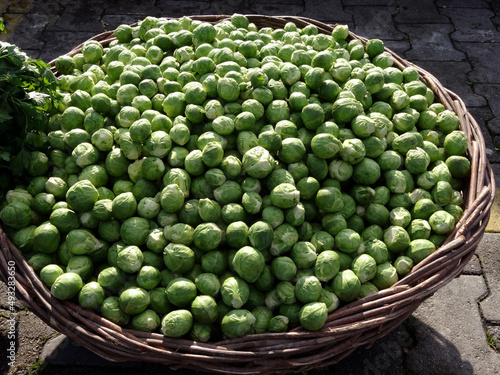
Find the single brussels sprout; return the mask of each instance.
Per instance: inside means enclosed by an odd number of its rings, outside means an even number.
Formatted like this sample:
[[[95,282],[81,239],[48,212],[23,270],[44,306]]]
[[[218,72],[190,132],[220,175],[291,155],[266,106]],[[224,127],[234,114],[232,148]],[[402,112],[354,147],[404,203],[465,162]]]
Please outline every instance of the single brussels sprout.
[[[275,163],[274,159],[271,155],[268,150],[260,146],[256,146],[247,151],[243,156],[242,163],[245,170],[249,176],[257,178],[263,178],[267,176],[274,169]]]
[[[276,315],[269,320],[267,328],[267,331],[275,333],[282,332],[286,332],[288,328],[289,320],[290,319],[286,316],[282,315]]]
[[[366,155],[366,149],[363,142],[357,138],[353,138],[351,139],[347,139],[343,141],[343,146],[339,153],[342,159],[350,164],[354,165],[360,162]]]
[[[380,168],[377,162],[372,159],[366,157],[354,166],[353,175],[352,175],[354,182],[364,185],[373,185],[380,177]]]
[[[285,223],[280,225],[275,229],[270,246],[269,250],[272,255],[277,256],[287,252],[291,250],[298,240],[299,236],[297,230],[291,224]]]
[[[161,198],[160,202],[162,209],[169,213],[173,213],[179,210],[184,204],[184,200],[185,196],[184,192],[179,185],[174,183],[172,184],[166,185],[163,189],[161,193]]]
[[[413,259],[407,256],[401,255],[394,261],[394,266],[399,276],[403,276],[409,273],[413,267],[414,263]]]
[[[84,285],[80,291],[78,297],[79,304],[84,308],[90,310],[95,310],[101,307],[105,299],[105,292],[101,285],[97,281],[93,281]]]
[[[154,289],[161,281],[161,275],[159,270],[155,267],[146,265],[146,266],[141,267],[136,276],[137,285],[141,288],[148,290]]]
[[[122,270],[127,273],[134,273],[139,271],[142,266],[143,260],[143,254],[139,247],[134,245],[130,245],[120,250],[117,255],[117,266]]]
[[[86,211],[91,209],[95,203],[99,198],[99,194],[96,188],[90,181],[86,180],[81,180],[76,183],[70,187],[67,191],[66,196],[66,200],[70,208],[76,211]]]
[[[341,301],[348,302],[355,300],[358,296],[360,292],[361,286],[360,280],[352,270],[347,269],[342,271],[341,271],[336,275],[331,284],[333,291],[338,297]]]
[[[295,288],[295,294],[297,299],[301,302],[305,304],[315,302],[320,298],[322,290],[322,286],[320,281],[317,277],[313,276],[303,276],[296,281]]]
[[[132,317],[132,327],[137,330],[148,332],[152,332],[156,330],[160,325],[160,318],[154,310],[150,309],[147,309],[142,312]]]
[[[395,284],[398,280],[398,275],[395,267],[389,262],[385,262],[377,265],[377,271],[375,277],[370,281],[379,289],[383,289],[388,288]]]
[[[108,267],[99,272],[97,280],[100,285],[104,288],[113,292],[117,292],[123,285],[125,278],[123,271],[117,267]]]
[[[164,260],[165,264],[170,271],[181,274],[188,272],[194,267],[195,260],[194,257],[194,253],[192,249],[185,245],[179,244],[170,243],[165,247],[164,254]]]
[[[351,253],[357,250],[361,244],[361,238],[360,234],[350,229],[342,229],[335,237],[335,243],[339,250],[347,253]]]
[[[129,321],[130,317],[120,308],[120,304],[119,297],[115,296],[111,296],[106,298],[103,302],[101,306],[101,313],[103,317],[111,321],[116,324],[121,325],[126,325]]]
[[[90,257],[83,255],[75,255],[70,258],[66,267],[66,272],[73,272],[79,274],[83,281],[87,280],[92,274],[94,269],[93,263]]]
[[[384,233],[384,242],[387,246],[388,250],[394,253],[400,253],[406,250],[410,242],[410,238],[408,232],[404,228],[399,226],[393,225],[388,228]]]
[[[167,337],[181,337],[188,333],[191,329],[193,325],[193,318],[192,313],[188,310],[183,309],[180,309],[169,312],[162,318],[160,331]]]
[[[83,282],[81,277],[77,274],[72,272],[64,273],[56,278],[51,287],[51,294],[58,299],[63,300],[67,300],[72,298],[78,295],[83,286]]]
[[[299,313],[299,320],[302,327],[307,330],[312,331],[316,331],[321,329],[324,325],[328,316],[327,308],[325,303],[321,302],[312,302],[304,305],[301,309]]]
[[[269,321],[273,318],[273,314],[270,308],[266,306],[257,306],[251,310],[251,314],[255,317],[255,322],[253,326],[253,331],[258,334],[259,333],[263,333],[267,331]]]
[[[209,323],[213,323],[217,320],[219,311],[218,310],[218,306],[214,298],[210,296],[206,295],[197,295],[191,304],[191,311],[194,319],[199,322],[207,324]]]
[[[170,281],[166,288],[165,292],[170,303],[178,307],[185,307],[191,304],[191,303],[195,298],[197,294],[197,290],[196,286],[194,282],[186,278],[182,277],[178,277]]]
[[[222,231],[216,224],[212,223],[202,223],[195,228],[193,235],[193,241],[196,246],[201,249],[205,251],[209,251],[214,249],[218,247],[222,240]]]
[[[198,275],[195,280],[195,284],[201,294],[208,295],[214,297],[219,293],[221,287],[220,282],[218,278],[215,274],[206,272]]]
[[[33,233],[33,248],[36,252],[49,254],[54,252],[58,249],[60,241],[60,234],[57,228],[49,222],[45,222],[38,226]]]
[[[234,338],[243,336],[251,332],[252,328],[255,324],[256,320],[255,316],[249,311],[244,309],[235,309],[228,312],[222,319],[221,324],[221,328],[223,335],[229,338]]]
[[[292,279],[296,275],[297,271],[297,267],[291,258],[286,256],[280,256],[273,259],[271,263],[271,268],[272,272],[277,279],[284,281],[288,281]]]
[[[290,255],[292,259],[298,268],[302,268],[303,269],[312,267],[316,262],[317,257],[316,250],[315,246],[310,242],[302,241],[296,243],[293,247]]]
[[[361,283],[365,283],[375,277],[377,266],[376,260],[370,255],[365,253],[360,255],[353,259],[352,266],[351,264],[352,269],[355,274],[359,279]]]
[[[434,202],[441,206],[445,206],[451,202],[452,195],[453,193],[453,189],[450,183],[446,181],[438,181],[431,191]]]
[[[59,265],[55,264],[51,264],[44,266],[40,271],[40,278],[45,285],[50,289],[52,285],[58,277],[64,273],[64,271]]]
[[[405,228],[410,224],[411,220],[411,216],[410,212],[406,209],[402,207],[396,207],[390,211],[390,221],[391,225],[397,226]]]
[[[410,173],[417,174],[425,172],[430,163],[430,157],[424,149],[417,147],[416,149],[412,149],[407,152],[405,160],[405,166]]]
[[[30,207],[26,204],[20,201],[13,201],[2,208],[0,212],[0,218],[6,225],[18,230],[27,227],[31,223],[32,219],[32,213]]]
[[[237,251],[232,261],[232,265],[237,274],[244,280],[250,283],[257,281],[257,280],[264,269],[265,263],[264,256],[260,252],[249,246],[245,246]]]
[[[436,205],[431,199],[427,198],[422,198],[415,202],[415,203],[411,210],[412,217],[415,219],[421,219],[428,220],[429,218],[437,209]]]
[[[247,302],[249,297],[250,291],[248,284],[242,279],[238,277],[229,277],[222,282],[220,292],[222,299],[226,305],[236,309],[240,308]]]

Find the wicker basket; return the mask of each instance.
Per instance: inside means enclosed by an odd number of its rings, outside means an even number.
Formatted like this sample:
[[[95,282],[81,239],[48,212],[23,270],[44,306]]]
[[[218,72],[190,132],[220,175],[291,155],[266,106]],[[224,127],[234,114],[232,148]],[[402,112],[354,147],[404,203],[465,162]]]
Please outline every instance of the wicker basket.
[[[471,177],[464,192],[465,214],[445,243],[435,252],[420,263],[405,277],[392,287],[369,297],[351,303],[330,314],[323,329],[312,333],[299,328],[287,333],[248,335],[240,338],[211,343],[201,343],[183,339],[169,339],[158,333],[147,333],[122,328],[107,320],[72,303],[55,299],[0,228],[0,278],[6,283],[8,279],[8,266],[15,263],[15,280],[16,294],[21,303],[32,311],[50,326],[101,356],[113,361],[146,361],[167,365],[175,369],[183,368],[233,374],[260,374],[285,373],[308,370],[337,363],[358,348],[371,346],[378,338],[386,335],[404,321],[427,298],[461,273],[466,264],[472,256],[485,231],[495,191],[494,176],[486,155],[484,141],[478,125],[466,109],[462,100],[455,94],[444,88],[434,76],[385,49],[393,58],[396,66],[402,69],[412,65],[419,71],[421,78],[434,92],[436,96],[445,106],[458,114],[462,129],[468,137],[468,152],[471,162]],[[248,15],[249,20],[259,27],[281,28],[289,21],[295,22],[300,28],[310,24],[316,25],[321,32],[330,34],[333,26],[309,19],[294,17],[273,17],[257,15]],[[193,19],[216,23],[229,17],[220,15],[216,16],[192,16]],[[106,45],[114,39],[111,31],[91,38]],[[365,43],[366,39],[351,33],[349,38],[358,39]],[[81,50],[82,44],[68,54],[73,55]]]

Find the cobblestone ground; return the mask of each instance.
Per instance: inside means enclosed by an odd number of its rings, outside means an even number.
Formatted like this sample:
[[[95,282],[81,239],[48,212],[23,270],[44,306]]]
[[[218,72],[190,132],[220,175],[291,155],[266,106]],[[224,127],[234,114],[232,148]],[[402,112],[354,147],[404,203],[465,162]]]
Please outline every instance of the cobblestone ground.
[[[34,0],[3,0],[0,4],[0,14],[4,19],[9,33],[0,36],[0,40],[15,43],[30,55],[48,62],[96,34],[113,29],[123,23],[131,24],[146,16],[165,16],[176,17],[199,14],[230,14],[235,13],[303,16],[329,23],[347,24],[357,35],[383,39],[387,47],[439,78],[443,85],[460,96],[482,130],[489,159],[496,173],[500,176],[500,91],[500,65],[495,62],[500,53],[500,1],[436,0],[233,0],[230,4],[214,1],[112,0],[108,1]],[[309,372],[311,374],[498,374],[500,367],[500,355],[488,345],[500,341],[500,234],[493,234],[500,231],[500,201],[496,199],[487,233],[464,273],[430,298],[400,327],[367,350],[359,350],[338,365]],[[15,368],[9,368],[3,358],[0,362],[0,372],[4,374],[78,374],[90,371],[94,374],[147,374],[156,372],[186,374],[193,371],[171,371],[159,366],[144,363],[118,364],[103,360],[55,332],[17,304],[15,329],[19,347],[18,358],[24,358]],[[9,314],[5,300],[5,286],[0,283],[0,357],[8,350]],[[43,370],[36,369],[43,362]]]

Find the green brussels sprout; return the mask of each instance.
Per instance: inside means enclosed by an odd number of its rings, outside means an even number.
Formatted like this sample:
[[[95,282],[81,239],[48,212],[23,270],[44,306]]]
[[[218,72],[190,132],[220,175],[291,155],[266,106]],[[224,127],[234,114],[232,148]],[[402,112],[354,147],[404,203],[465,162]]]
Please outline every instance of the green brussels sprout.
[[[125,220],[122,224],[120,230],[120,234],[123,241],[130,245],[142,246],[141,245],[145,244],[147,238],[149,234],[149,221],[142,217],[132,217]]]
[[[156,330],[160,325],[160,319],[157,313],[151,309],[147,309],[142,312],[138,314],[133,316],[132,321],[132,327],[137,330],[148,332],[152,332]]]
[[[235,277],[229,277],[222,282],[220,292],[221,297],[225,304],[233,308],[238,309],[242,307],[247,301],[249,297],[250,291],[248,284],[243,279],[233,276]]]
[[[64,271],[59,265],[55,264],[51,264],[44,266],[40,271],[40,278],[45,285],[50,289],[52,285],[58,277],[64,273]]]
[[[195,261],[194,251],[186,245],[170,243],[165,247],[164,254],[164,260],[165,264],[170,271],[176,273],[182,274],[190,271],[194,267]]]
[[[160,202],[162,209],[167,212],[172,213],[178,211],[184,204],[184,198],[185,196],[183,191],[179,185],[175,184],[169,184],[164,187],[161,193],[161,198]]]
[[[413,259],[408,256],[401,255],[394,262],[394,266],[399,276],[403,276],[409,273],[413,267],[414,263]]]
[[[365,283],[375,277],[377,267],[377,263],[375,259],[370,255],[365,253],[358,256],[354,258],[351,266],[354,273],[357,276],[361,283]]]
[[[249,229],[246,223],[242,221],[231,222],[226,228],[225,239],[227,245],[234,248],[240,248],[248,244],[249,240],[248,241]]]
[[[146,266],[141,267],[136,276],[137,285],[141,288],[148,290],[154,289],[161,281],[161,276],[160,271],[156,268],[152,266],[144,265]]]
[[[70,258],[66,267],[66,272],[73,272],[79,274],[83,281],[87,280],[92,274],[94,269],[93,263],[90,257],[83,255],[75,255]]]
[[[164,316],[161,322],[161,327],[160,329],[163,334],[168,337],[181,337],[188,333],[191,329],[193,325],[193,318],[192,313],[188,310],[182,309],[178,309],[180,310],[175,310],[168,313]]]
[[[82,53],[86,63],[96,63],[102,58],[104,51],[103,47],[99,42],[95,41],[86,41],[83,46],[81,53]]]
[[[286,332],[288,328],[289,320],[290,319],[286,316],[282,315],[276,315],[269,320],[267,328],[267,331],[275,333],[282,332]]]
[[[410,238],[408,233],[403,227],[392,225],[384,232],[384,243],[386,244],[387,248],[390,252],[396,253],[400,253],[406,250],[410,242]]]
[[[97,279],[98,283],[104,288],[113,292],[118,291],[122,287],[125,280],[124,272],[120,268],[116,267],[108,267],[99,272]]]
[[[286,256],[280,256],[273,259],[271,263],[271,268],[272,272],[277,279],[284,281],[288,281],[292,279],[296,275],[297,271],[297,267],[291,258]]]
[[[471,168],[470,162],[465,156],[460,156],[452,155],[446,159],[445,163],[453,177],[458,178],[462,178],[466,177],[470,174]]]
[[[201,267],[204,272],[213,273],[217,275],[223,274],[227,269],[228,264],[228,260],[225,253],[221,251],[217,250],[213,250],[201,256]]]
[[[209,251],[214,249],[218,247],[222,240],[222,231],[216,224],[212,223],[202,223],[195,228],[193,235],[193,241],[196,246],[201,249],[205,251]]]
[[[351,139],[347,139],[343,141],[343,146],[339,153],[342,159],[350,164],[354,165],[360,162],[366,155],[366,151],[365,147],[363,143],[360,139],[355,138]]]
[[[377,265],[377,271],[375,277],[370,281],[379,289],[383,289],[388,288],[395,284],[398,280],[398,274],[395,267],[389,262],[385,262]]]
[[[305,304],[315,302],[320,298],[322,290],[322,286],[320,281],[317,277],[313,276],[303,276],[296,281],[295,288],[295,294],[297,299],[301,302]]]
[[[300,268],[305,269],[314,266],[317,258],[316,249],[311,242],[302,241],[296,243],[293,247],[290,255],[292,259],[299,269]]]
[[[244,280],[250,283],[255,282],[260,276],[260,275],[264,269],[265,263],[264,256],[260,252],[253,248],[249,246],[244,246],[236,252],[232,261],[232,265],[237,274]]]
[[[80,291],[78,297],[79,304],[84,308],[90,310],[97,310],[103,303],[105,299],[105,292],[101,285],[97,281],[93,281],[84,285]]]
[[[327,308],[325,303],[321,302],[312,302],[304,305],[301,309],[299,313],[299,320],[302,327],[307,330],[312,331],[316,331],[321,329],[324,325],[328,316]]]
[[[366,282],[366,283],[361,284],[361,291],[359,297],[360,298],[368,297],[368,296],[376,294],[379,290],[378,289],[374,284],[370,282]]]
[[[197,290],[196,286],[194,282],[184,277],[178,277],[170,281],[165,290],[168,300],[172,305],[179,307],[185,307],[190,305],[195,298],[197,294]]]
[[[352,253],[358,249],[361,244],[361,236],[356,232],[350,229],[342,229],[335,237],[335,243],[339,250],[348,253]]]
[[[125,325],[129,322],[130,316],[121,309],[120,304],[119,297],[115,296],[111,296],[106,298],[103,302],[101,306],[101,313],[103,317],[111,321],[116,324],[121,325]]]
[[[135,273],[139,271],[142,266],[143,260],[144,259],[143,254],[139,247],[134,245],[130,245],[118,251],[117,256],[116,262],[118,267],[122,270],[127,273]]]
[[[405,228],[410,224],[411,220],[411,216],[410,212],[406,209],[402,207],[396,207],[390,211],[390,221],[391,225],[397,226]]]
[[[417,147],[416,149],[412,149],[407,152],[405,160],[405,166],[410,173],[419,174],[425,172],[430,163],[430,158],[423,148]]]
[[[257,333],[263,333],[267,331],[269,322],[273,317],[271,309],[266,306],[257,306],[251,310],[251,314],[255,317],[255,322],[253,326],[253,332]]]
[[[99,198],[99,194],[96,188],[90,181],[86,180],[81,180],[76,183],[70,187],[67,191],[66,196],[66,200],[70,208],[76,211],[85,211],[90,210],[98,199]]]
[[[450,183],[446,181],[438,181],[434,187],[432,188],[431,192],[434,202],[441,206],[444,206],[450,203],[452,198],[453,190]]]
[[[201,294],[210,296],[214,297],[219,293],[221,285],[219,280],[217,276],[212,273],[205,272],[198,275],[195,280],[195,284]]]
[[[51,287],[51,294],[58,299],[63,300],[67,300],[72,298],[78,295],[83,286],[83,282],[81,278],[78,274],[72,272],[68,272],[62,274],[56,278]]]
[[[421,219],[428,220],[431,215],[437,210],[436,205],[431,199],[427,198],[422,198],[415,203],[411,210],[412,217],[415,219]]]
[[[13,201],[2,208],[0,212],[0,218],[4,224],[18,230],[27,227],[31,223],[32,219],[32,213],[30,207],[26,204],[20,201]]]
[[[444,210],[439,210],[431,214],[428,221],[433,231],[437,234],[449,234],[454,229],[455,225],[455,219],[451,214]]]
[[[355,300],[358,296],[360,292],[361,286],[360,280],[352,270],[347,269],[342,271],[341,271],[336,275],[331,284],[333,291],[338,297],[341,301],[348,302]]]
[[[439,112],[437,117],[436,124],[444,133],[448,134],[455,130],[459,127],[460,123],[460,121],[457,115],[453,112],[449,110],[445,110],[441,112]]]
[[[250,311],[243,309],[235,309],[228,312],[222,319],[221,324],[221,328],[223,335],[229,338],[234,338],[243,336],[250,333],[256,321],[255,317]]]
[[[270,224],[263,221],[257,221],[249,227],[248,234],[248,238],[251,244],[256,250],[261,251],[270,246],[273,240],[273,230]]]
[[[276,227],[269,250],[270,250],[271,254],[275,256],[285,253],[291,250],[298,240],[299,236],[297,231],[291,224],[285,223]]]
[[[283,162],[288,164],[295,163],[299,161],[303,158],[306,153],[306,149],[303,143],[300,139],[296,138],[285,138],[282,142],[281,148],[278,155],[279,159]]]
[[[364,185],[373,185],[380,177],[380,167],[377,162],[372,159],[366,157],[354,166],[353,173],[352,177],[353,177],[354,182]]]
[[[49,222],[45,222],[38,226],[33,233],[33,249],[37,252],[50,254],[56,252],[59,246],[60,240],[60,234],[57,228]]]
[[[342,199],[342,195],[339,189],[335,187],[324,187],[319,189],[316,195],[315,199],[316,205],[326,212],[332,213],[338,211],[342,209],[344,205],[344,203]]]
[[[197,295],[191,303],[191,310],[194,320],[195,320],[201,323],[213,323],[217,320],[218,316],[218,307],[216,302],[214,298],[208,295]]]

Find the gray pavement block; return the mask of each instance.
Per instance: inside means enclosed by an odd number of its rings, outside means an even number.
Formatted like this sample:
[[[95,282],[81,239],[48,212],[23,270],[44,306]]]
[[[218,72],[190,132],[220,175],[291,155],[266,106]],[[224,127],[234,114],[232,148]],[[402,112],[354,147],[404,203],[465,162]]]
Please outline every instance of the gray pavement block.
[[[201,1],[191,1],[187,2],[179,1],[161,1],[163,2],[158,2],[157,7],[159,8],[161,16],[174,17],[178,17],[194,15],[205,14],[209,14],[222,13],[220,12],[215,12],[215,9],[219,8],[220,10],[224,9],[219,7],[217,1],[212,4],[209,2]],[[211,8],[211,4],[213,7],[215,8]]]
[[[425,24],[434,23],[448,23],[449,20],[444,16],[440,14],[433,0],[421,0],[417,1],[411,0],[399,0],[398,5],[400,10],[399,14],[395,16],[394,21],[397,23]]]
[[[363,6],[382,7],[390,7],[397,6],[397,1],[395,0],[350,0],[346,1],[343,1],[344,5],[347,6]]]
[[[489,291],[489,295],[479,303],[485,320],[494,323],[500,323],[500,252],[498,251],[500,247],[500,234],[486,234],[484,238],[478,246],[477,253],[483,264],[483,269]]]
[[[404,34],[398,30],[392,20],[393,15],[397,13],[397,7],[358,6],[345,6],[345,11],[353,16],[354,20],[354,27],[352,31],[357,34],[369,38],[378,38],[385,41],[390,40],[403,40]]]
[[[10,291],[8,287],[5,283],[0,281],[0,309],[7,310],[5,311],[10,311],[10,307],[13,306],[16,310],[20,309],[22,306],[16,297],[15,301],[12,306],[11,304],[8,298],[9,292]]]
[[[7,36],[10,43],[15,44],[25,50],[43,50],[44,44],[41,38],[46,27],[54,21],[58,17],[48,14],[28,14],[23,16],[21,22],[11,30],[7,28],[8,32]]]
[[[407,51],[411,49],[410,43],[406,41],[402,40],[401,41],[391,40],[384,40],[384,45],[393,52],[400,56],[400,57],[404,57],[404,55]]]
[[[69,366],[82,367],[88,366],[93,368],[106,367],[115,367],[126,368],[130,370],[141,368],[142,364],[138,362],[123,363],[110,361],[101,357],[87,349],[76,343],[65,335],[59,334],[46,342],[40,354],[40,360],[44,363],[46,368],[52,368]]]
[[[490,132],[495,135],[500,135],[500,83],[495,84],[474,84],[474,89],[476,93],[483,96],[486,100],[488,105],[491,109],[493,118],[488,121],[487,127]]]
[[[470,275],[482,275],[482,270],[480,262],[477,254],[476,253],[466,265],[463,271],[463,274]]]
[[[348,13],[343,10],[342,5],[339,1],[329,0],[309,0],[304,2],[305,5],[303,11],[296,15],[298,15],[315,19],[322,21],[326,23],[333,23],[331,24],[340,23],[344,24],[352,22],[352,16]]]
[[[90,4],[77,2],[74,5],[65,7],[57,21],[47,27],[46,31],[56,31],[64,33],[67,32],[92,32],[95,34],[102,32],[103,28],[100,18],[103,12],[103,8],[95,4]]]
[[[68,31],[62,32],[52,32],[46,31],[42,36],[42,40],[45,41],[45,47],[42,51],[40,57],[44,62],[49,62],[59,56],[70,52],[73,48],[89,39],[99,33],[101,33],[105,30],[102,29],[97,32],[88,31],[84,32],[78,31],[72,32]]]
[[[485,42],[483,43],[455,43],[457,49],[465,53],[473,68],[473,70],[469,75],[470,80],[474,83],[499,83],[500,67],[498,64],[493,64],[491,60],[493,56],[500,56],[500,43],[493,43]]]
[[[446,88],[457,94],[464,102],[467,107],[479,107],[487,105],[485,98],[480,94],[474,92],[473,87],[469,84],[468,75],[472,69],[470,65],[467,61],[461,62],[437,61],[417,60],[411,61],[430,73]],[[449,75],[449,71],[454,71],[453,75]]]
[[[468,109],[470,113],[477,122],[482,133],[485,142],[486,154],[490,163],[500,163],[500,156],[496,149],[495,143],[491,134],[488,130],[487,124],[493,117],[489,108],[485,107],[469,107]]]
[[[495,15],[492,11],[482,8],[464,8],[462,12],[457,12],[456,9],[443,9],[440,13],[449,17],[457,30],[451,34],[452,40],[460,42],[500,42],[500,33],[496,28],[491,19]]]
[[[437,0],[436,3],[438,7],[443,9],[450,8],[487,8],[489,7],[489,3],[488,1],[480,0],[476,0],[472,1],[468,0]]]
[[[454,48],[451,42],[449,35],[454,29],[449,23],[437,24],[405,24],[398,25],[398,29],[405,33],[408,37],[412,47],[405,55],[407,59],[412,60],[441,61],[463,61],[465,57],[464,53]]]
[[[495,374],[500,367],[500,355],[489,348],[476,301],[487,292],[486,286],[483,277],[463,275],[453,280],[427,300],[415,311],[412,318],[415,331],[416,345],[408,354],[406,364],[413,374],[425,375],[430,374],[452,374],[456,375],[485,374]]]
[[[146,0],[140,1],[140,7],[137,1],[131,0],[114,0],[105,2],[99,1],[99,3],[103,4],[104,10],[104,15],[126,15],[130,14],[137,15],[141,18],[145,18],[147,16],[152,16],[157,17],[163,15],[164,16],[168,16],[168,13],[162,14],[161,9],[156,6],[156,0]]]

